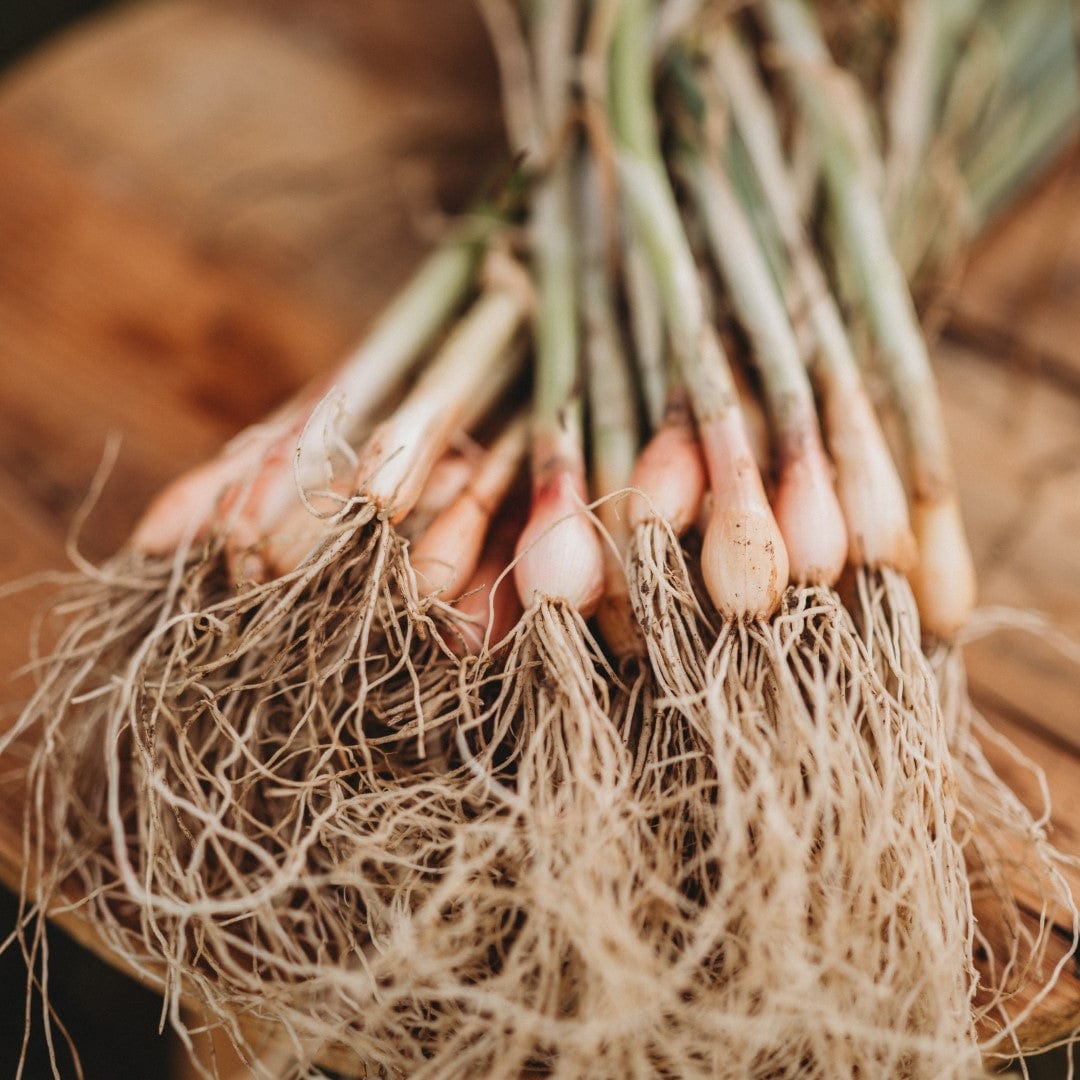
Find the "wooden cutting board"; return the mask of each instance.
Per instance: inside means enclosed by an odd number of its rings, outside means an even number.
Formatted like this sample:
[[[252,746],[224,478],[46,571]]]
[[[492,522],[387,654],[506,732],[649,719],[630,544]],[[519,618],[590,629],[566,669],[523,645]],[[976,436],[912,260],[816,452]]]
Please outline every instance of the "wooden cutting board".
[[[329,364],[361,333],[445,224],[443,213],[460,208],[497,161],[501,142],[493,66],[470,0],[217,0],[155,0],[126,6],[81,27],[11,72],[0,86],[0,583],[66,565],[65,544],[110,436],[122,437],[116,466],[77,540],[85,555],[100,559],[118,548],[153,491]],[[985,602],[1037,608],[1080,635],[1080,230],[1080,155],[1073,154],[1038,191],[992,230],[975,255],[936,355]],[[1047,773],[1055,800],[1054,837],[1063,848],[1080,853],[1080,695],[1076,669],[1035,641],[1012,636],[981,641],[968,649],[973,691],[982,708]],[[17,878],[20,847],[18,751],[0,769],[0,873],[10,885]],[[22,665],[39,592],[6,595],[0,625],[0,674]],[[1080,980],[1072,969],[1059,990],[1033,1017],[1028,1032],[1045,1043],[1080,1024]],[[0,686],[0,708],[8,723],[29,683],[17,678]],[[67,917],[63,925],[95,947],[84,927]],[[1038,798],[1037,784],[1017,773],[1024,795]]]

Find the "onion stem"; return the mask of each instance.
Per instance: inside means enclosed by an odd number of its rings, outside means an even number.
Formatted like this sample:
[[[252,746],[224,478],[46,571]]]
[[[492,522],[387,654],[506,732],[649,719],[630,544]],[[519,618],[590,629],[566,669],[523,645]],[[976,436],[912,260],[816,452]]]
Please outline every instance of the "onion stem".
[[[622,501],[612,497],[629,486],[638,447],[638,420],[632,371],[618,326],[606,233],[606,203],[597,166],[586,157],[579,170],[579,214],[581,257],[581,303],[588,388],[591,443],[591,487],[593,496],[603,499],[596,512],[610,539],[604,550],[604,595],[596,615],[606,643],[620,657],[638,654],[640,638],[633,615],[625,564],[631,537]]]
[[[869,129],[858,87],[834,68],[809,8],[800,0],[765,0],[764,10],[773,34],[785,52],[785,69],[804,113],[825,151],[823,163],[838,233],[839,254],[852,265],[903,427],[909,487],[919,559],[911,578],[926,631],[945,637],[953,636],[965,623],[975,600],[974,567],[962,526],[942,410],[927,351],[904,275],[893,253],[883,213],[874,187],[873,174],[877,162],[869,139],[856,142],[853,132]]]
[[[394,524],[401,522],[416,504],[432,471],[468,418],[485,413],[503,394],[517,375],[523,355],[513,342],[529,311],[530,299],[519,281],[492,284],[461,319],[393,414],[374,429],[361,454],[350,486],[339,484],[327,518],[314,517],[307,504],[294,498],[287,511],[266,528],[268,539],[262,540],[264,562],[279,574],[295,568],[325,537],[333,525],[332,511],[356,492]]]
[[[655,429],[662,420],[666,402],[668,361],[661,304],[655,280],[652,276],[643,253],[632,240],[633,229],[630,221],[623,221],[622,230],[624,237],[622,270],[628,313],[628,321],[638,379],[644,401],[646,416],[651,428]]]
[[[796,294],[790,301],[793,309],[803,313],[813,338],[811,373],[822,400],[826,439],[837,470],[837,487],[848,531],[849,557],[856,565],[875,567],[885,565],[906,573],[912,566],[914,550],[904,491],[886,441],[863,384],[861,372],[839,310],[803,224],[800,199],[782,153],[779,123],[771,102],[744,47],[730,26],[719,28],[711,48],[711,74],[725,94],[740,145],[744,147],[768,215],[758,226],[772,225],[782,244],[787,260],[773,264],[785,290]]]
[[[589,401],[593,492],[599,498],[621,491],[629,484],[638,448],[638,420],[632,372],[619,329],[603,227],[602,195],[595,166],[586,159],[580,168],[580,191],[581,301]],[[610,501],[601,508],[600,515],[609,529],[617,516]]]
[[[813,394],[790,322],[767,264],[728,177],[713,153],[701,154],[686,147],[680,155],[704,221],[707,237],[724,279],[733,309],[751,343],[752,361],[759,372],[778,452],[779,482],[773,505],[788,553],[792,580],[800,584],[834,584],[842,571],[847,555],[847,536],[842,513],[832,485],[832,470],[821,443]]]
[[[461,226],[431,254],[377,320],[364,340],[328,380],[332,388],[325,396],[345,423],[340,435],[350,444],[362,437],[377,410],[383,407],[393,390],[424,351],[434,342],[475,286],[477,266],[498,225],[498,218],[482,213]],[[295,452],[300,486],[309,487],[330,481],[330,465],[322,445],[322,428],[311,422],[304,429]]]
[[[893,228],[906,212],[931,134],[938,88],[936,59],[941,49],[944,26],[940,0],[911,0],[898,9],[899,34],[889,75],[885,99],[885,119],[888,141],[884,162],[883,209]]]
[[[651,82],[650,50],[651,0],[624,0],[613,45],[611,109],[619,150],[619,173],[635,236],[642,246],[658,286],[675,361],[694,407],[714,498],[714,508],[703,546],[702,568],[712,599],[725,617],[767,617],[778,605],[789,575],[786,550],[765,494],[747,437],[729,364],[716,334],[707,320],[697,267],[661,157]]]
[[[271,418],[231,441],[216,458],[182,476],[157,496],[134,531],[130,545],[143,553],[163,554],[175,549],[183,536],[203,533],[226,490],[245,481],[255,481],[238,512],[239,527],[247,543],[259,529],[258,521],[273,521],[291,501],[293,488],[290,464],[295,456],[304,488],[329,483],[328,466],[317,424],[306,423],[321,399],[333,394],[337,413],[345,419],[344,439],[354,441],[415,361],[445,327],[474,284],[477,264],[498,222],[492,215],[479,215],[457,231],[429,256],[377,320],[364,340],[329,377],[321,377]]]
[[[398,521],[411,510],[434,463],[443,455],[465,416],[490,407],[503,394],[517,373],[507,357],[515,355],[511,345],[529,310],[529,297],[518,282],[490,286],[460,321],[390,418],[374,430],[356,469],[357,487]]]
[[[527,447],[527,423],[522,415],[511,421],[484,455],[474,474],[457,497],[434,520],[412,546],[409,557],[423,592],[438,594],[440,600],[450,602],[460,597],[477,567],[490,523],[507,495],[520,470]]]
[[[529,520],[518,541],[514,579],[526,610],[546,601],[562,602],[586,617],[594,611],[603,593],[603,549],[592,523],[582,512],[586,495],[575,240],[573,234],[575,165],[572,150],[564,150],[535,185],[530,219],[537,298],[532,460],[533,496]],[[538,85],[539,110],[549,146],[559,137],[568,113],[574,69],[571,62],[582,10],[579,0],[539,0],[533,5],[532,42]]]

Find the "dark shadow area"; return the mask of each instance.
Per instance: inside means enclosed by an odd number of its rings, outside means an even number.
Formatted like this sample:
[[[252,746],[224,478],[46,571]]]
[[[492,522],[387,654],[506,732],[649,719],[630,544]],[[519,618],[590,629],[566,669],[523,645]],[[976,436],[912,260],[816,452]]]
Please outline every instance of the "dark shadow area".
[[[157,1035],[161,999],[105,964],[53,926],[49,931],[49,997],[57,1019],[66,1027],[78,1052],[85,1080],[163,1080],[168,1074],[168,1039]],[[0,958],[0,1077],[15,1077],[23,1043],[26,1012],[26,969],[20,949],[13,943]],[[23,1076],[27,1080],[48,1080],[54,1075],[42,1021],[40,992],[32,993],[31,1032]],[[53,1032],[58,1074],[65,1080],[79,1076],[59,1026],[54,1021]],[[0,888],[0,926],[5,937],[15,923],[18,909],[14,896]]]
[[[1071,1075],[1069,1053],[1067,1048],[1061,1048],[1044,1054],[1028,1058],[1026,1063],[1030,1080],[1064,1080]],[[1003,1076],[1018,1078],[1024,1076],[1018,1065],[1014,1064],[1002,1071]],[[1074,1060],[1080,1062],[1080,1052],[1073,1051]]]
[[[45,39],[81,17],[108,6],[107,0],[0,0],[0,69]]]

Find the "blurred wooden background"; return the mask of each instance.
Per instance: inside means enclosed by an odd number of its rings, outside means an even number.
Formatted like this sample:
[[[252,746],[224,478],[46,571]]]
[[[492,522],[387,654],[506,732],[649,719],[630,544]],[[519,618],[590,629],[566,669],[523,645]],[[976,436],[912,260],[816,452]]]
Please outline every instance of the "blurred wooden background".
[[[111,433],[122,435],[120,458],[79,542],[88,557],[103,558],[120,545],[151,493],[341,354],[387,300],[444,223],[497,163],[501,138],[490,55],[470,0],[148,0],[87,21],[10,70],[0,84],[0,583],[65,563],[64,542]],[[979,244],[936,356],[956,448],[965,509],[981,573],[982,600],[1042,609],[1064,628],[1080,634],[1080,223],[1080,156],[1074,153]],[[977,701],[1049,774],[1056,805],[1055,840],[1080,853],[1080,691],[1075,671],[1037,642],[1012,636],[981,641],[968,650]],[[0,674],[22,664],[38,592],[6,596],[0,626]],[[20,816],[17,755],[4,762],[0,828],[0,869],[9,884],[17,880]],[[1073,979],[1036,1019],[1045,1040],[1080,1024],[1080,979]],[[9,720],[27,684],[17,679],[0,685],[0,704]]]

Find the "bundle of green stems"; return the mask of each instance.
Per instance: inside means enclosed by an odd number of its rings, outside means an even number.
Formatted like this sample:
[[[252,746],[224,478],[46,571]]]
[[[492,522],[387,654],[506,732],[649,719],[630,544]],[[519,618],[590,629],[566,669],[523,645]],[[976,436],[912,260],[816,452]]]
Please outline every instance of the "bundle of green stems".
[[[498,53],[514,181],[455,226],[342,366],[159,495],[122,551],[101,568],[82,563],[52,607],[34,695],[6,743],[32,732],[22,944],[33,965],[45,963],[45,928],[30,917],[68,896],[113,952],[162,989],[174,1027],[224,1026],[256,1075],[277,1075],[260,1052],[268,1029],[298,1077],[327,1058],[391,1077],[970,1077],[1023,1048],[1023,1026],[1061,974],[1044,960],[1053,918],[1080,925],[1059,852],[983,757],[956,641],[975,605],[976,585],[931,357],[914,297],[931,297],[961,249],[1075,130],[1077,78],[1067,3],[1056,0],[912,0],[862,13],[826,0],[760,0],[746,5],[657,0],[477,0]],[[1011,891],[1018,872],[1044,914],[1035,930]]]

